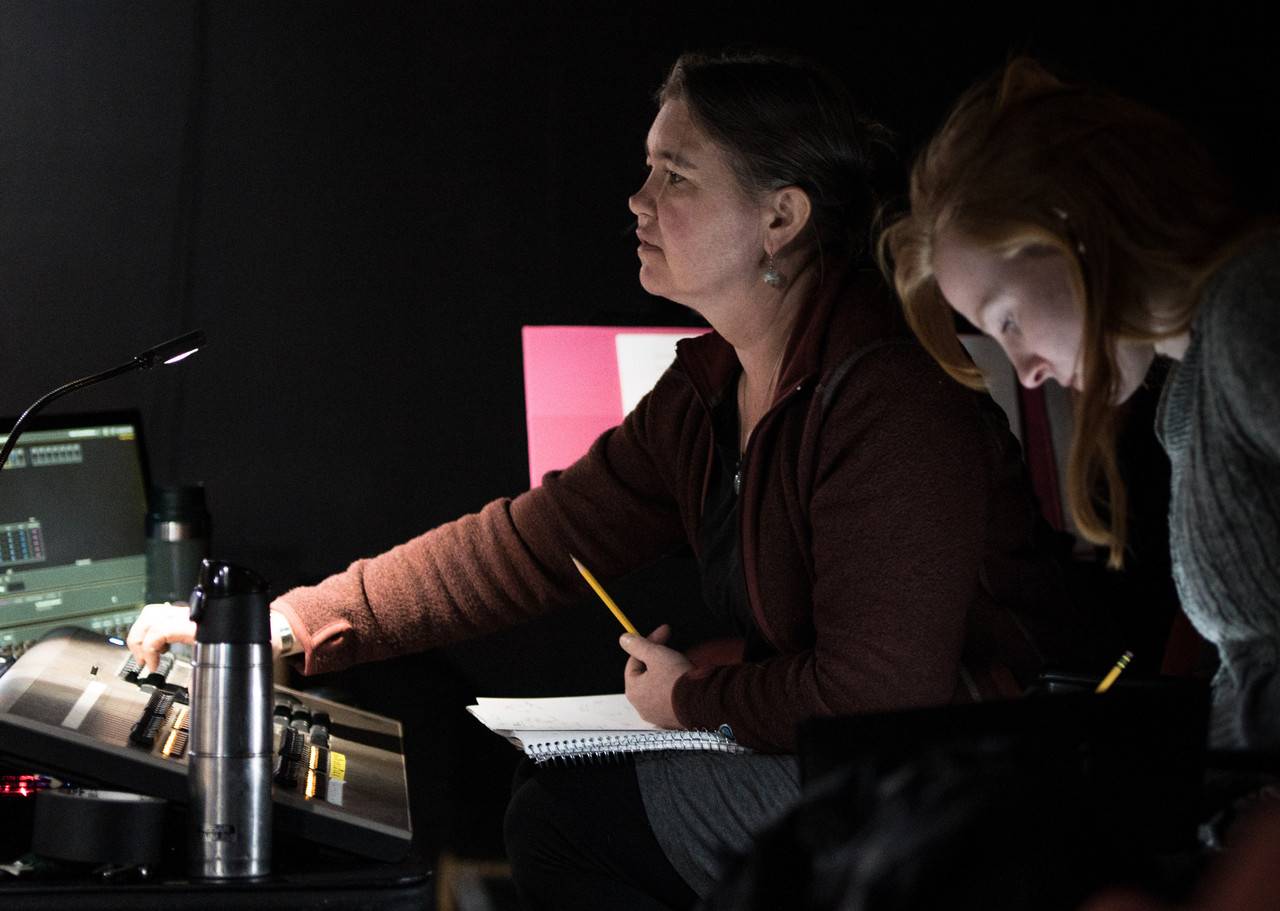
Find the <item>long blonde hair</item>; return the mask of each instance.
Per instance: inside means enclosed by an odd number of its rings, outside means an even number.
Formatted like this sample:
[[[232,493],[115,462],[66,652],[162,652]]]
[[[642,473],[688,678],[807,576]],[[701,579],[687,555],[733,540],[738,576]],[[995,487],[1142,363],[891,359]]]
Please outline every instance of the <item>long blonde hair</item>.
[[[1204,149],[1169,117],[1109,92],[1062,82],[1029,58],[1016,58],[998,75],[966,91],[912,168],[909,212],[884,229],[877,248],[881,266],[898,290],[907,319],[924,346],[955,379],[979,389],[984,381],[958,341],[953,314],[940,291],[933,270],[934,244],[942,229],[954,230],[991,251],[1011,256],[1028,249],[1055,250],[1063,255],[1084,314],[1081,360],[1082,393],[1076,398],[1075,427],[1068,463],[1068,502],[1077,528],[1086,539],[1110,549],[1109,565],[1121,567],[1126,538],[1127,499],[1116,460],[1117,341],[1151,342],[1188,331],[1203,283],[1228,254],[1246,222]],[[1157,292],[1162,297],[1158,313],[1149,307]]]

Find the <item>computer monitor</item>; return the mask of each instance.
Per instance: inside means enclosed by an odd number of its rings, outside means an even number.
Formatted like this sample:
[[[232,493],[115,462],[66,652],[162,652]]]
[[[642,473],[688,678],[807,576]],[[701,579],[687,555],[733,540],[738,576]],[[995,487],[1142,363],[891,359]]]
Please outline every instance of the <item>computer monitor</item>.
[[[50,628],[78,625],[110,635],[124,633],[144,602],[146,583],[145,529],[148,481],[139,415],[134,411],[39,417],[25,430],[0,474],[0,657],[13,657]],[[0,418],[0,427],[11,428],[14,421]]]

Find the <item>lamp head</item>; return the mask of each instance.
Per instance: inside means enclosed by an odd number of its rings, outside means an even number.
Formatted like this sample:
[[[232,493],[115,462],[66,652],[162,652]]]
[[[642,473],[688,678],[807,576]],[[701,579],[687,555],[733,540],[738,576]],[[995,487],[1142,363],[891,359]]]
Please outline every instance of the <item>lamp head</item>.
[[[134,363],[138,369],[148,369],[160,365],[170,365],[178,363],[196,352],[205,344],[205,336],[203,330],[195,330],[157,345],[135,356]]]

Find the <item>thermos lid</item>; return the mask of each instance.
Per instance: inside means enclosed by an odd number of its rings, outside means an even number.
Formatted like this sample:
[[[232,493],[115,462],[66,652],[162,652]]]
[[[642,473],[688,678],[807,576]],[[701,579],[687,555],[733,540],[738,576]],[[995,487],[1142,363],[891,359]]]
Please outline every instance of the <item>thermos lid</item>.
[[[197,483],[190,485],[166,486],[153,486],[150,491],[150,502],[151,510],[163,516],[193,515],[203,513],[206,509],[205,488]]]
[[[149,492],[149,510],[147,516],[147,531],[149,537],[158,537],[167,540],[206,536],[211,521],[206,505],[205,488],[201,485],[185,485],[181,486],[153,486]],[[173,525],[186,529],[185,534],[158,534],[162,530],[172,530]]]
[[[198,579],[190,600],[190,617],[197,625],[196,642],[201,643],[270,643],[268,611],[268,584],[261,576],[245,568],[221,561],[206,559],[202,563]]]

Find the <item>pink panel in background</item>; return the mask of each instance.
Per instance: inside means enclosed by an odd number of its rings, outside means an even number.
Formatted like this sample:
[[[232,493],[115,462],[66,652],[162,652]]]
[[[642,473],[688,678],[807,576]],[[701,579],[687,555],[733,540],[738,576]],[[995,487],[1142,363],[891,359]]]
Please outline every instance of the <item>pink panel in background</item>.
[[[700,333],[695,329],[565,326],[527,326],[522,328],[523,357],[531,487],[537,487],[546,471],[564,468],[584,454],[599,434],[621,422],[623,417],[622,388],[619,372],[617,337],[621,334],[643,335],[668,334],[676,338]]]

